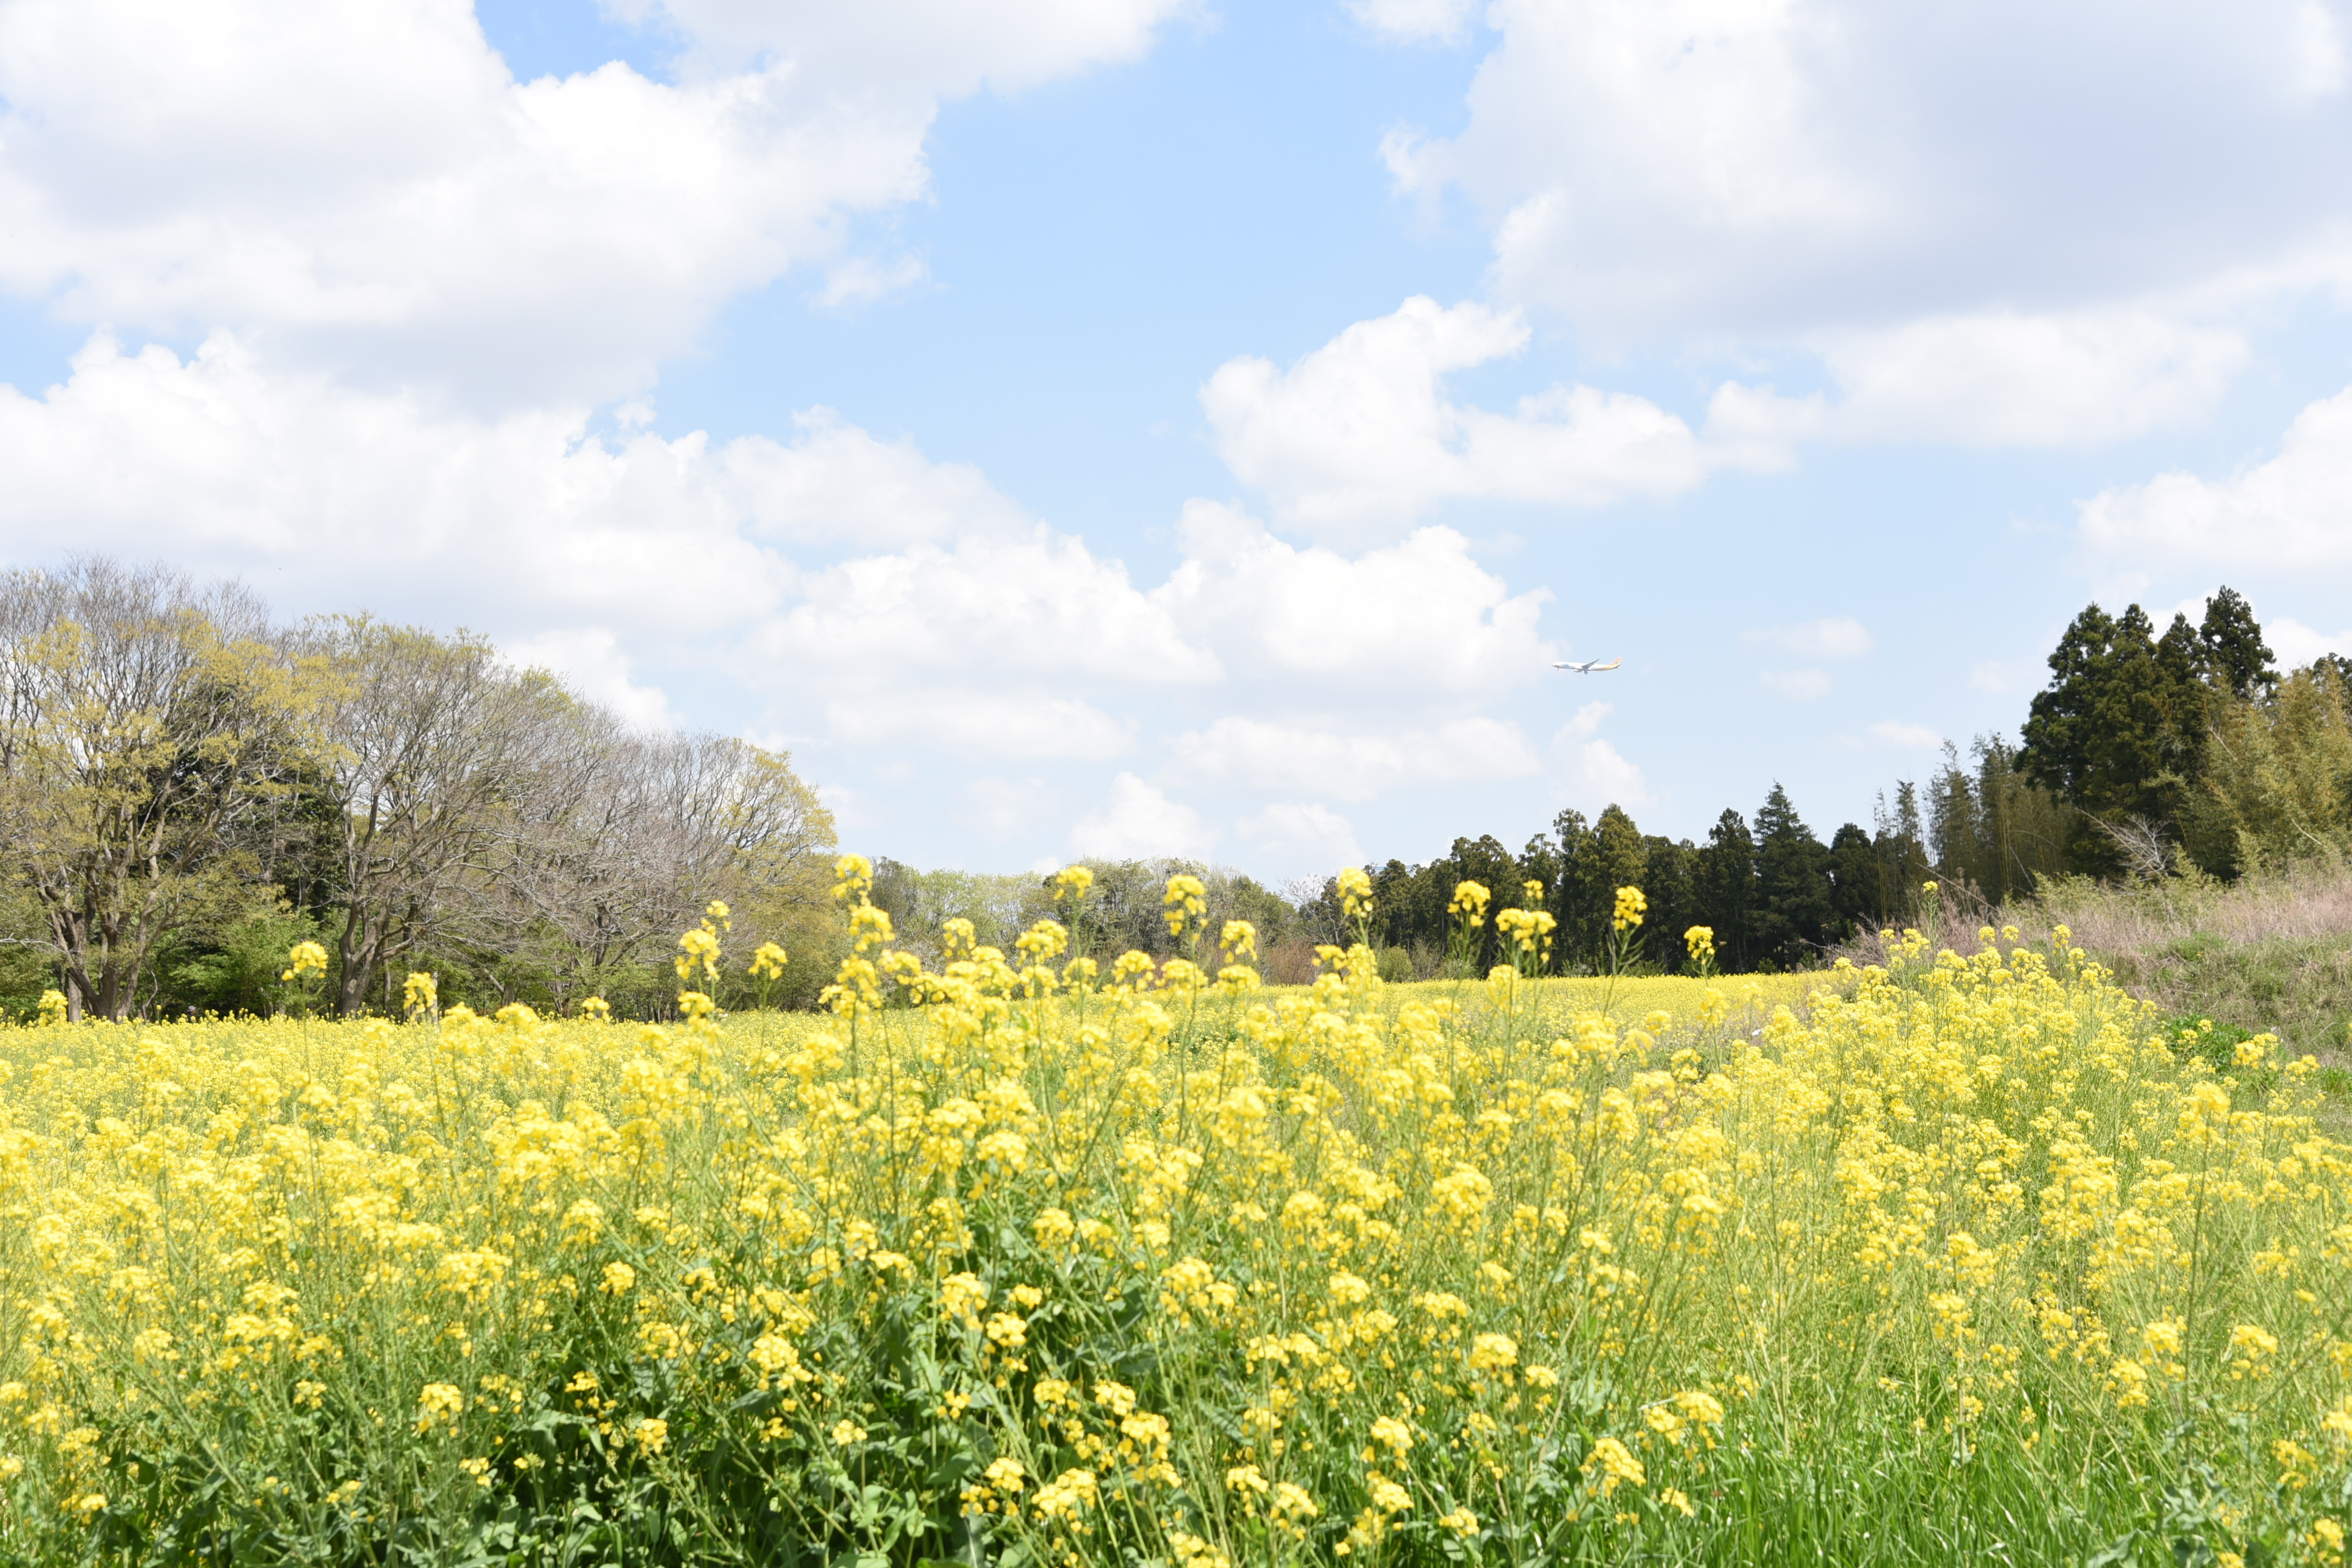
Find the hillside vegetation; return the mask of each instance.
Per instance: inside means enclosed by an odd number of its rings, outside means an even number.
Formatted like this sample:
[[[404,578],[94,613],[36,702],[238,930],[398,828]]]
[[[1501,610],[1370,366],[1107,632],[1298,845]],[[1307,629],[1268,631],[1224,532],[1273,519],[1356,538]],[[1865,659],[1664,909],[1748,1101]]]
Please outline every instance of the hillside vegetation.
[[[2055,883],[2013,914],[2016,919],[2067,923],[2079,942],[2113,971],[2118,983],[2147,997],[2167,1016],[2204,1017],[2240,1034],[2275,1032],[2292,1055],[2314,1055],[2338,1082],[2352,1059],[2352,870],[2330,858],[2300,861],[2227,885],[2196,877],[2121,888],[2075,879]]]

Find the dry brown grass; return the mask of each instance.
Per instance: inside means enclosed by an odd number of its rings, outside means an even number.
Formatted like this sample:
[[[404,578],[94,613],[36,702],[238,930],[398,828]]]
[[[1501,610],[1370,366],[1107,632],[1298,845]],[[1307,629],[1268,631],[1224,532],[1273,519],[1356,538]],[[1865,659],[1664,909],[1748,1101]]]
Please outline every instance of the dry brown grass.
[[[2179,879],[2127,888],[2107,887],[2085,880],[2057,882],[2009,915],[2035,911],[2043,924],[2063,921],[2074,931],[2077,943],[2094,953],[2143,952],[2199,935],[2209,935],[2239,946],[2271,942],[2352,942],[2352,868],[2330,862],[2308,861],[2230,885]]]

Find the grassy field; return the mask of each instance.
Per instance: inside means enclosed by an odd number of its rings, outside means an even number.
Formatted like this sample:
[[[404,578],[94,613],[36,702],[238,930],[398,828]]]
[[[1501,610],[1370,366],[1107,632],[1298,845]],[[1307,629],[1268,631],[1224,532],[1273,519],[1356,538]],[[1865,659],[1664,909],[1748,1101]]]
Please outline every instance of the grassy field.
[[[872,942],[844,969],[834,1016],[699,1017],[674,1028],[453,1015],[433,1023],[58,1026],[0,1032],[0,1557],[10,1563],[2337,1563],[2352,1480],[2352,1164],[2313,1124],[2315,1070],[2253,1039],[2217,1071],[2062,941],[1951,957],[1913,942],[1878,972],[1785,979],[1391,985],[1342,976],[1275,994],[1180,968],[1059,971],[1052,930],[1010,963],[985,952],[925,974]]]

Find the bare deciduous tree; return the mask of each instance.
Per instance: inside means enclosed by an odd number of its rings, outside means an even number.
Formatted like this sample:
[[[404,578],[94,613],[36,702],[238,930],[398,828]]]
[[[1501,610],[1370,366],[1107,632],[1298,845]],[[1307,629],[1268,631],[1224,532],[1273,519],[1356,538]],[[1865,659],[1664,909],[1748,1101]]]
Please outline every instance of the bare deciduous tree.
[[[320,710],[318,780],[338,829],[335,946],[340,1011],[359,1013],[386,964],[459,921],[493,877],[507,828],[545,772],[572,701],[550,678],[509,669],[485,640],[467,636],[446,638],[359,616],[312,622],[293,637],[307,679],[316,683]]]

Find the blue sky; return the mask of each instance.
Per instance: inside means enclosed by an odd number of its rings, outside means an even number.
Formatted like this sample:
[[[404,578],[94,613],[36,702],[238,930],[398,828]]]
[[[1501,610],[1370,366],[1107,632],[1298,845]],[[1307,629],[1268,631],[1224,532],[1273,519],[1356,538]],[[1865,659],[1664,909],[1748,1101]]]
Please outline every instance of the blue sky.
[[[1563,807],[1624,803],[1647,829],[1694,836],[1782,780],[1823,837],[1954,741],[2017,725],[2059,628],[2091,597],[2171,613],[2226,582],[2248,593],[2290,660],[2352,645],[2352,426],[2347,15],[2319,0],[2176,6],[1998,4],[1937,14],[1822,0],[1331,0],[1244,7],[1174,0],[878,0],[855,8],[743,0],[0,1],[0,550],[20,565],[89,549],[244,577],[289,616],[350,608],[483,632],[646,723],[708,725],[787,748],[835,807],[847,844],[928,865],[1008,870],[1087,854],[1197,853],[1281,880],[1490,831],[1517,843]],[[1612,675],[1556,675],[1551,660],[1617,655]]]

